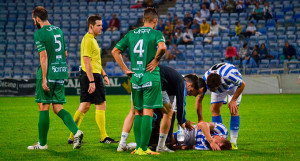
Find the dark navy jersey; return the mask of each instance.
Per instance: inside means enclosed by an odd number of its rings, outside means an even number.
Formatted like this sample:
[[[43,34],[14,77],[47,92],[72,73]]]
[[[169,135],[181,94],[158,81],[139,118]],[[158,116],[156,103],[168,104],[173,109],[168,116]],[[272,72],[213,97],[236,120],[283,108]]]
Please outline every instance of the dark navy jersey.
[[[184,123],[186,122],[185,115],[185,109],[184,111],[185,105],[186,90],[185,83],[186,85],[185,80],[181,74],[179,73],[174,69],[166,66],[160,65],[158,65],[160,69],[161,82],[162,90],[167,92],[169,96],[176,96],[177,114],[177,119],[180,124]]]

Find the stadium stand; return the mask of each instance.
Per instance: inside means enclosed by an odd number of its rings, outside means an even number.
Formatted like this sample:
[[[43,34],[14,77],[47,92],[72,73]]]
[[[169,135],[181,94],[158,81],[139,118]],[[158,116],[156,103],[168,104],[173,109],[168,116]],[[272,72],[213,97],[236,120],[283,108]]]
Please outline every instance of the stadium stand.
[[[135,4],[135,0],[117,0],[105,2],[101,1],[67,0],[0,0],[0,78],[21,78],[26,79],[35,77],[36,69],[39,64],[38,55],[34,44],[33,35],[36,28],[32,21],[31,12],[34,7],[39,5],[44,6],[48,10],[50,23],[59,27],[64,31],[69,56],[67,60],[70,72],[75,72],[70,76],[78,76],[77,72],[80,65],[80,40],[86,32],[86,18],[92,14],[100,14],[104,20],[104,29],[108,25],[113,13],[117,13],[120,20],[120,30],[113,32],[104,30],[103,34],[96,39],[103,50],[110,50],[116,42],[120,40],[132,27],[138,24],[138,19],[142,18],[143,13],[143,9],[132,9],[129,7]],[[184,45],[180,44],[178,47],[185,55],[184,60],[161,61],[161,63],[172,67],[176,69],[182,74],[192,73],[203,74],[213,64],[225,61],[225,50],[230,42],[238,51],[246,41],[251,48],[264,42],[269,52],[275,59],[264,59],[260,60],[258,67],[250,68],[247,66],[241,66],[240,60],[234,60],[230,62],[234,64],[245,74],[264,74],[299,73],[300,63],[293,63],[300,60],[300,2],[297,0],[274,0],[269,2],[270,6],[273,10],[273,19],[254,21],[257,29],[261,34],[260,36],[251,36],[250,38],[242,39],[235,35],[234,27],[236,22],[240,22],[241,26],[244,32],[250,21],[246,19],[251,15],[254,5],[249,5],[245,11],[241,13],[219,13],[215,12],[208,21],[210,25],[212,19],[216,19],[218,23],[230,30],[221,30],[219,36],[214,37],[211,44],[203,43],[204,37],[196,36],[192,45]],[[175,13],[182,21],[187,12],[191,12],[193,17],[200,8],[201,0],[192,1],[190,0],[177,0],[175,6],[168,8],[167,13],[172,14],[172,18]],[[284,42],[287,41],[297,50],[296,60],[289,61],[282,59]],[[106,71],[109,76],[122,76],[124,74],[115,62],[107,62],[105,67]],[[166,20],[167,14],[158,16],[161,19]],[[162,0],[156,0],[156,2],[161,4]],[[130,65],[128,61],[125,64]]]

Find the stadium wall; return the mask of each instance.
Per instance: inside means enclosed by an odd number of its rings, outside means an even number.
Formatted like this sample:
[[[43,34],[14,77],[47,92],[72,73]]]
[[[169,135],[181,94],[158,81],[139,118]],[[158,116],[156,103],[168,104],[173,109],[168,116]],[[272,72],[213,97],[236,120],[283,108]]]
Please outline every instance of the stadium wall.
[[[299,76],[294,74],[287,75],[253,75],[243,76],[243,79],[246,83],[246,87],[243,94],[278,94],[282,93],[287,94],[300,94],[300,85],[298,84],[298,80]],[[0,96],[16,96],[35,95],[35,79],[26,80],[4,79],[0,79]],[[130,80],[126,77],[109,77],[110,82],[106,89],[106,95],[125,95],[131,93],[131,87]],[[79,95],[80,89],[80,84],[78,78],[74,78],[65,80],[66,95]]]

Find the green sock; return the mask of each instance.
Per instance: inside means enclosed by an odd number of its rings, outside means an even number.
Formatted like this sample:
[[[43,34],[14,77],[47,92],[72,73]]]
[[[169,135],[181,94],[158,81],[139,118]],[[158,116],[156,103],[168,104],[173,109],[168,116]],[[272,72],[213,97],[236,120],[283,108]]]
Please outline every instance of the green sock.
[[[49,128],[49,111],[39,111],[39,121],[38,125],[39,137],[39,142],[41,146],[43,146],[47,144],[47,136]]]
[[[137,150],[140,146],[141,148],[141,130],[142,120],[142,116],[138,115],[135,115],[134,122],[134,132],[136,144],[137,144],[136,148]]]
[[[74,136],[77,133],[78,129],[78,128],[72,117],[70,113],[63,109],[59,111],[57,115],[63,120],[65,124],[73,134]]]
[[[152,121],[153,117],[146,115],[145,114],[142,118],[141,135],[141,148],[145,151],[147,150],[151,135],[152,129]]]

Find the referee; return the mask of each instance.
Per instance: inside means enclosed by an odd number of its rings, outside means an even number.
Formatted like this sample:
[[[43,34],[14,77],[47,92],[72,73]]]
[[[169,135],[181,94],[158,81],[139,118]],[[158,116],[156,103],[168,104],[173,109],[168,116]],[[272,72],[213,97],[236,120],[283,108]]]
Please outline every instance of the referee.
[[[101,60],[101,50],[97,42],[96,37],[101,34],[102,28],[102,20],[101,16],[97,15],[93,15],[87,18],[88,32],[83,38],[81,44],[81,66],[82,68],[80,78],[80,103],[79,107],[74,116],[74,120],[79,128],[85,114],[90,108],[91,104],[95,104],[96,107],[95,118],[97,124],[100,132],[100,143],[119,143],[108,136],[106,132],[105,125],[105,112],[106,108],[105,93],[105,86],[103,80],[104,79],[106,85],[108,85],[109,81],[108,77],[102,67]],[[73,143],[73,136],[71,132],[68,143]]]

